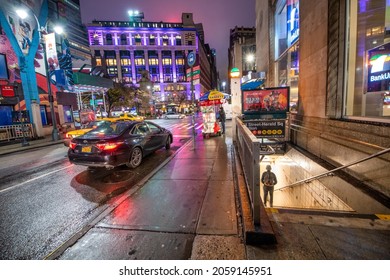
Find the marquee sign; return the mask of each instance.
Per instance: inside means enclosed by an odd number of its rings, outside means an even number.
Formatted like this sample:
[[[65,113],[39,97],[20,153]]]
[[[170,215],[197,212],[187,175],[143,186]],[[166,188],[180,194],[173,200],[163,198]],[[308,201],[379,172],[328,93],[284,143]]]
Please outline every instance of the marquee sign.
[[[15,94],[14,87],[9,85],[1,85],[0,88],[0,96],[5,97],[15,97]]]

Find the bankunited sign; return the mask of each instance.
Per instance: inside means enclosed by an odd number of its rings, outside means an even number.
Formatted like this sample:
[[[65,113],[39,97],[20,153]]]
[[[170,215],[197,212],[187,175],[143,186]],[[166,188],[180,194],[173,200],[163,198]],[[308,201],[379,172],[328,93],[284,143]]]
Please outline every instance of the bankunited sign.
[[[373,74],[369,76],[369,82],[374,82],[386,80],[390,80],[390,71],[387,72],[379,74]]]

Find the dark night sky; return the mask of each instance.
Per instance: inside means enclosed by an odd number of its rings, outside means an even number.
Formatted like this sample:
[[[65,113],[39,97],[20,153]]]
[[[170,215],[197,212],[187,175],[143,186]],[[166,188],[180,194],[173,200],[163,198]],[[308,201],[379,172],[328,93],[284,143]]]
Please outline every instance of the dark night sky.
[[[136,9],[144,13],[144,21],[148,21],[181,22],[181,16],[183,12],[193,13],[194,23],[202,23],[205,33],[205,42],[209,44],[211,48],[215,48],[217,52],[217,66],[220,73],[220,78],[226,80],[228,60],[229,31],[236,26],[251,27],[255,27],[255,0],[194,0],[190,1],[186,0],[130,0],[126,1],[122,0],[80,0],[82,21],[85,25],[93,20],[128,20],[127,10]]]

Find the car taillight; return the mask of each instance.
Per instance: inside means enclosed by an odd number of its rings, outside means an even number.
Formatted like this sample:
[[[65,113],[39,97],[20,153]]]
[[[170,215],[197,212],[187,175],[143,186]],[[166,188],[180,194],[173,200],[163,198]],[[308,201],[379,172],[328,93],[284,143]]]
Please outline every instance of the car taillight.
[[[115,150],[118,146],[122,144],[124,142],[112,142],[110,143],[96,144],[96,146],[99,150],[104,151]]]
[[[73,142],[70,142],[69,146],[72,150],[76,148],[77,144]]]

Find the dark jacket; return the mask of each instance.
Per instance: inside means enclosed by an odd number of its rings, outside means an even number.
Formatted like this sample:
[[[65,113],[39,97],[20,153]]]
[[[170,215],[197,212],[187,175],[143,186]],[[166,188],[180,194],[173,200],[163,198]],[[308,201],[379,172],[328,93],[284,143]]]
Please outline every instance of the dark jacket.
[[[224,109],[223,111],[223,107],[219,112],[219,119],[221,122],[225,122],[226,120],[226,115]]]
[[[262,174],[261,181],[265,186],[273,186],[277,184],[277,180],[276,176],[273,172],[269,171],[266,171]]]

